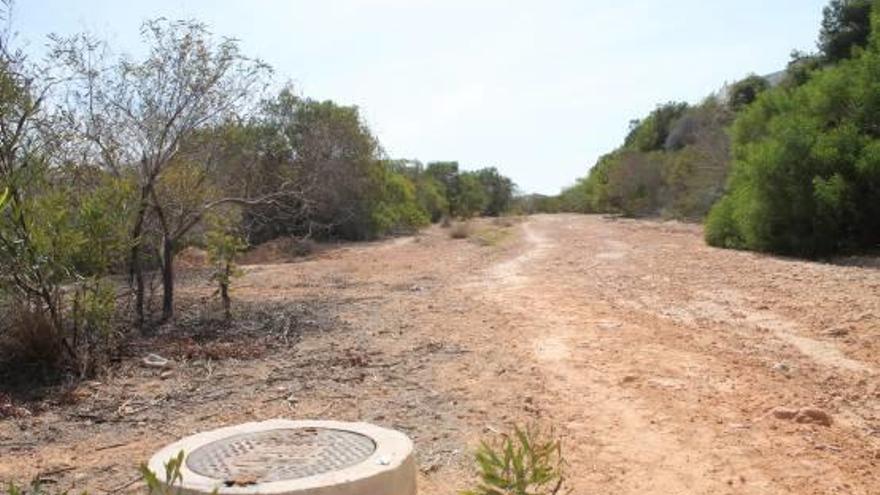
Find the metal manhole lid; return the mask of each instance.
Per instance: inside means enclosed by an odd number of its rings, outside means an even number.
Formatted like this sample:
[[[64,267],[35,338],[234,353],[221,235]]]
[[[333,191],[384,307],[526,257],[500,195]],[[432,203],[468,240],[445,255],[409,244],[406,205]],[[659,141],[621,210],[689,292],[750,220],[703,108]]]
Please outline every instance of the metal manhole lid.
[[[363,462],[375,452],[377,444],[370,438],[357,432],[328,428],[313,428],[275,429],[234,435],[212,442],[193,451],[186,459],[186,465],[192,471],[200,475],[219,480],[250,480],[261,483],[294,480],[340,470]]]

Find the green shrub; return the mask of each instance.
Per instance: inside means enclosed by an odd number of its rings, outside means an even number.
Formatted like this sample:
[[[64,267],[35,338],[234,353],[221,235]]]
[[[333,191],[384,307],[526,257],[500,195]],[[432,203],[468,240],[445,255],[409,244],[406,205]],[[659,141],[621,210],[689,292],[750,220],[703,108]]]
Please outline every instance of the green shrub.
[[[561,492],[565,481],[564,470],[564,462],[560,440],[556,438],[552,430],[544,430],[534,427],[521,428],[516,426],[511,433],[501,435],[500,439],[482,442],[475,455],[480,481],[474,489],[463,492],[463,495],[553,495]]]
[[[722,199],[713,206],[706,220],[705,227],[705,235],[707,243],[712,246],[728,248],[741,248],[744,244],[740,237],[733,217],[734,209],[733,200],[728,197]]]
[[[880,17],[880,11],[874,15],[875,36],[868,49],[859,56],[818,72],[804,85],[791,89],[777,89],[765,93],[736,120],[733,129],[735,162],[727,196],[713,211],[706,232],[707,242],[717,246],[736,247],[810,257],[824,256],[845,250],[875,247],[880,241],[880,118],[880,88],[877,83],[880,69]]]

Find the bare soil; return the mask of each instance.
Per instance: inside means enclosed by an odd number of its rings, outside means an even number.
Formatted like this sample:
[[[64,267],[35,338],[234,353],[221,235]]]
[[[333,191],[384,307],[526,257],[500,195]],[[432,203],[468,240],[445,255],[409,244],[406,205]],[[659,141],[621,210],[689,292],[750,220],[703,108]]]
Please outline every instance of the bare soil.
[[[415,237],[323,250],[302,262],[248,266],[233,295],[240,308],[257,313],[228,328],[218,321],[216,332],[144,342],[98,381],[76,384],[63,394],[21,404],[25,411],[0,420],[0,480],[27,481],[37,475],[64,488],[89,489],[98,493],[138,493],[136,467],[162,445],[191,433],[230,424],[279,417],[369,421],[408,432],[417,443],[421,494],[455,494],[473,480],[471,453],[478,440],[515,422],[539,421],[555,426],[563,437],[571,489],[577,494],[879,494],[880,490],[880,273],[875,259],[852,259],[833,264],[800,261],[706,247],[699,227],[669,222],[631,221],[589,216],[536,216],[510,227],[481,222],[485,235],[455,241],[439,227]],[[212,289],[194,275],[181,291],[184,300],[207,303]],[[142,353],[161,352],[175,362],[171,370],[148,369],[139,364]],[[257,322],[275,317],[272,335],[263,335]]]

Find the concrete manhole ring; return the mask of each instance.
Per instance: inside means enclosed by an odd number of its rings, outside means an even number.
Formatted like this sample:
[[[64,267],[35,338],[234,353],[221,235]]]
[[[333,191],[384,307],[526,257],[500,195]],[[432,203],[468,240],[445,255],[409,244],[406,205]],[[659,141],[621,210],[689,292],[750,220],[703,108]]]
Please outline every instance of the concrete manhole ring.
[[[181,469],[183,494],[209,494],[216,488],[220,494],[291,494],[351,495],[367,493],[373,495],[415,495],[415,468],[412,443],[404,434],[365,423],[345,423],[329,421],[303,421],[273,420],[224,428],[191,436],[165,447],[150,460],[149,467],[161,477],[165,470],[164,463],[184,451],[185,459]]]

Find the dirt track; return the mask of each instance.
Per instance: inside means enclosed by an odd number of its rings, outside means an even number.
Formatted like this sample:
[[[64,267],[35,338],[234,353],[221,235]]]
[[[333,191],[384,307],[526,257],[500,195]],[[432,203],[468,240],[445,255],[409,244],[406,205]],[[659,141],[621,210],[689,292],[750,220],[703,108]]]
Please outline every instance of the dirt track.
[[[813,263],[707,248],[697,226],[562,215],[536,217],[509,229],[510,235],[496,246],[451,239],[438,227],[416,238],[331,250],[308,262],[249,267],[234,296],[241,300],[290,302],[315,301],[336,317],[304,333],[295,344],[268,351],[262,358],[224,361],[182,360],[171,377],[138,368],[134,358],[99,383],[81,385],[76,404],[55,406],[31,418],[0,420],[0,479],[23,480],[40,472],[62,485],[108,491],[135,491],[133,467],[161,445],[183,434],[235,422],[283,416],[366,420],[402,429],[414,436],[419,451],[421,494],[456,494],[471,478],[469,453],[477,439],[514,421],[539,420],[556,425],[564,436],[573,493],[654,494],[880,494],[880,269]],[[831,427],[774,417],[777,408],[818,408],[832,417]],[[196,283],[182,291],[196,297],[210,290]]]

